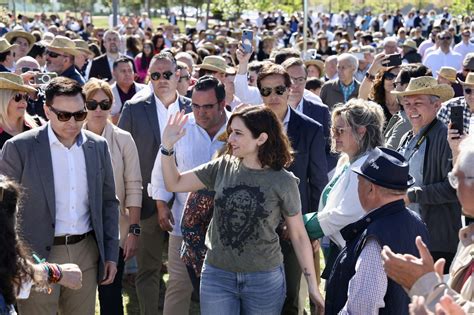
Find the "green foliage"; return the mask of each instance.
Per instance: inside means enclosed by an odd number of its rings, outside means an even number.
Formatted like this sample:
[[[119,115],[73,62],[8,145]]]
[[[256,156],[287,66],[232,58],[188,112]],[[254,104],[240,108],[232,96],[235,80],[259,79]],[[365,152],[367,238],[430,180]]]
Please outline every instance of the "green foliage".
[[[453,14],[460,15],[458,14],[465,15],[469,15],[473,12],[474,8],[474,0],[453,0],[453,4],[449,7]]]

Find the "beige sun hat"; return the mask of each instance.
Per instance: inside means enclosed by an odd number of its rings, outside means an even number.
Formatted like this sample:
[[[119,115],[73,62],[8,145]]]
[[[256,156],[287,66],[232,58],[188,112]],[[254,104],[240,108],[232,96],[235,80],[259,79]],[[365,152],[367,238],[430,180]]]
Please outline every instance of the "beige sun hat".
[[[465,85],[474,85],[474,73],[472,72],[470,72],[467,76],[465,80],[466,81],[463,81],[459,80],[460,84]]]
[[[74,39],[73,41],[75,44],[76,45],[76,49],[80,51],[89,55],[89,57],[95,56],[93,52],[89,50],[89,48],[88,43],[81,39]]]
[[[441,67],[439,71],[437,71],[438,76],[440,76],[448,80],[453,83],[457,83],[458,81],[456,77],[457,72],[455,68],[451,67],[443,66],[445,67]]]
[[[74,41],[67,37],[59,35],[57,35],[47,46],[47,48],[52,48],[60,51],[70,55],[76,56],[82,53],[78,50]]]
[[[24,84],[22,77],[13,73],[5,72],[0,72],[0,89],[4,89],[11,90],[26,92],[30,93],[31,92],[36,92],[36,89],[30,86]]]
[[[202,64],[198,65],[197,64],[197,68],[202,69],[228,74],[232,75],[236,73],[235,69],[232,67],[228,66],[224,58],[220,56],[206,56],[203,61]]]
[[[417,49],[417,45],[415,41],[411,39],[406,39],[402,45],[400,46],[405,47],[409,47],[416,50]]]
[[[411,78],[405,91],[391,91],[392,94],[401,96],[418,95],[431,95],[438,96],[442,102],[446,101],[450,99],[454,96],[454,91],[450,85],[446,84],[439,84],[435,78],[428,76],[424,76],[416,78]]]
[[[28,41],[30,49],[35,42],[36,42],[36,38],[31,34],[23,30],[12,30],[4,35],[5,39],[7,39],[11,44],[12,39],[15,38],[20,37],[24,38]]]
[[[12,49],[17,47],[18,45],[19,44],[15,44],[11,45],[8,40],[7,40],[4,38],[0,38],[0,53],[4,53],[11,50]]]

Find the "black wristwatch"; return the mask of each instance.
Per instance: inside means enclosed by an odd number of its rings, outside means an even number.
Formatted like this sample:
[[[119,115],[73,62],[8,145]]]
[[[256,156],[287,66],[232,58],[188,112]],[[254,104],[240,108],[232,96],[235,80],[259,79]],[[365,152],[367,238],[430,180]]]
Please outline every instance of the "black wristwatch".
[[[131,224],[129,228],[129,233],[134,234],[132,235],[139,236],[141,233],[141,228],[139,224]]]
[[[160,148],[160,150],[162,154],[166,156],[170,156],[174,154],[174,150],[173,148],[168,150],[169,149],[166,149],[161,143]]]

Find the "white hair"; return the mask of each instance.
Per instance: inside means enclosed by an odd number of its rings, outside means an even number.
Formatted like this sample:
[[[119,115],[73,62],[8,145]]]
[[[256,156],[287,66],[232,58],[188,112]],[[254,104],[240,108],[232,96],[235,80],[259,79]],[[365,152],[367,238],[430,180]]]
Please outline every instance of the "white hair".
[[[356,71],[358,67],[358,60],[353,54],[349,53],[343,53],[337,57],[337,59],[338,63],[344,60],[348,60],[353,66],[354,67],[354,71]]]
[[[396,37],[392,36],[384,38],[383,42],[383,46],[384,46],[388,43],[390,42],[393,43],[398,44],[398,41]]]
[[[474,135],[470,135],[461,142],[460,147],[460,151],[459,155],[457,159],[457,165],[458,169],[462,171],[466,177],[474,177]],[[472,181],[466,181],[467,183]]]

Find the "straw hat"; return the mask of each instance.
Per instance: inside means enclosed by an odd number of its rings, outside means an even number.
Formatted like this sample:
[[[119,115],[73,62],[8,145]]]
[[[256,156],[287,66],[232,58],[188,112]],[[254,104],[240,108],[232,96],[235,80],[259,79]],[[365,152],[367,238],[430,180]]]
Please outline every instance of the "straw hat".
[[[431,95],[438,96],[442,102],[446,101],[450,99],[454,96],[454,91],[450,85],[446,84],[438,84],[436,79],[432,77],[428,76],[424,76],[420,77],[411,79],[405,91],[391,91],[392,94],[401,96],[418,95]]]
[[[12,49],[17,47],[18,45],[19,44],[15,44],[11,45],[5,38],[0,38],[0,53],[4,53],[11,50]]]
[[[308,38],[307,40],[307,44],[308,48],[309,46],[316,47],[317,43],[316,40]],[[297,41],[296,45],[299,50],[303,50],[304,41],[305,40],[301,39]]]
[[[206,56],[201,64],[197,66],[199,69],[203,69],[232,75],[236,73],[235,69],[232,67],[228,66],[224,58],[220,56]]]
[[[459,82],[463,85],[474,85],[474,73],[472,72],[468,74],[465,81],[458,80],[460,81]]]
[[[417,45],[416,42],[411,39],[406,39],[402,45],[400,46],[405,47],[409,47],[416,50],[417,49]]]
[[[36,38],[31,34],[23,30],[12,30],[4,35],[5,39],[7,39],[11,44],[12,39],[17,37],[21,37],[26,39],[28,42],[30,47],[30,49],[35,42],[36,42]]]
[[[304,62],[305,66],[314,65],[319,68],[321,76],[325,75],[324,74],[324,63],[322,60],[322,55],[318,54],[316,49],[309,49],[304,55]]]
[[[23,83],[23,81],[22,77],[13,73],[4,72],[0,72],[0,89],[5,89],[26,92],[36,92],[36,89],[32,87],[28,86]]]
[[[80,51],[89,55],[89,57],[95,56],[93,52],[89,50],[89,48],[88,43],[81,39],[74,39],[73,41],[75,44],[76,45],[76,49]]]
[[[456,76],[457,73],[455,68],[444,66],[446,67],[441,67],[439,71],[437,71],[437,74],[442,77],[448,80],[453,83],[457,83],[458,82]]]
[[[56,35],[52,42],[47,45],[47,48],[52,48],[60,51],[70,55],[77,56],[81,53],[77,48],[75,42],[67,37],[59,35]]]

